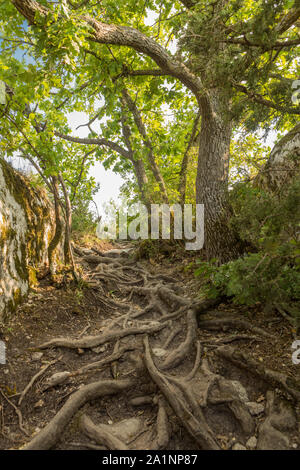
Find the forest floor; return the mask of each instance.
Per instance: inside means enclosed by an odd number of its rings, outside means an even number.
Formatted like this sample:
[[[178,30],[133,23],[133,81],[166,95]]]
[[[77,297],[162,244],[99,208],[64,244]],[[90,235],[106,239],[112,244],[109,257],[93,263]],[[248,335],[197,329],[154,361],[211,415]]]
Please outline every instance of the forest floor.
[[[252,308],[198,299],[197,293],[199,289],[191,271],[185,269],[191,260],[169,255],[157,260],[137,261],[128,247],[112,247],[107,244],[101,248],[76,246],[76,261],[82,272],[82,281],[78,286],[66,275],[58,276],[55,282],[48,277],[41,279],[28,298],[0,330],[0,338],[7,344],[7,364],[0,366],[0,449],[162,449],[166,450],[223,449],[300,449],[299,427],[300,365],[293,365],[291,348],[294,338],[290,325],[276,312],[266,312],[258,305]]]

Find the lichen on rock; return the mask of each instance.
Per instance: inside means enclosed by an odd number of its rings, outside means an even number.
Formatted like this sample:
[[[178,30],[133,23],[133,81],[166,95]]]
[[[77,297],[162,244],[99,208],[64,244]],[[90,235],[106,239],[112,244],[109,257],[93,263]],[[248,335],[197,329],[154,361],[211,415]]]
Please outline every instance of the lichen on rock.
[[[47,263],[47,249],[55,230],[54,215],[52,205],[43,189],[34,188],[26,178],[10,166],[4,159],[0,157],[0,321],[9,312],[15,309],[36,279],[35,272],[38,267]]]

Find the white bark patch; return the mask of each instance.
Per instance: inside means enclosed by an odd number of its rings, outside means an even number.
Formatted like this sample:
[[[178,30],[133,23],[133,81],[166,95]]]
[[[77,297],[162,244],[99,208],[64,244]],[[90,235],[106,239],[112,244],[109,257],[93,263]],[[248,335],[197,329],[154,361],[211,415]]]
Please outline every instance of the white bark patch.
[[[25,178],[15,171],[1,158],[0,163],[0,321],[6,312],[12,311],[27,293],[30,286],[30,275],[37,267],[48,262],[47,249],[55,231],[54,212],[45,192],[41,190],[33,189]],[[62,259],[62,245],[56,254]]]
[[[0,168],[0,239],[1,243],[0,260],[0,315],[10,300],[13,300],[15,292],[19,289],[21,295],[25,295],[28,289],[28,281],[21,278],[17,271],[16,264],[17,259],[22,264],[21,246],[25,244],[25,236],[27,229],[27,224],[24,210],[17,202],[11,194],[7,186],[1,166]]]

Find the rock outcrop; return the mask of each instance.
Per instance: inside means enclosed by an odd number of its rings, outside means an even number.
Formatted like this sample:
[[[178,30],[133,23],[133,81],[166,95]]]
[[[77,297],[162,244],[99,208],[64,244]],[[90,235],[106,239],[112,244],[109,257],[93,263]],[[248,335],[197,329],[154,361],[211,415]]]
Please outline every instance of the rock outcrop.
[[[4,318],[5,314],[14,310],[20,301],[28,293],[29,287],[36,281],[36,269],[40,266],[47,263],[47,251],[50,240],[53,236],[55,227],[53,209],[45,191],[33,187],[27,179],[9,165],[4,159],[0,157],[0,321]]]
[[[276,192],[281,190],[281,188],[289,184],[292,179],[300,173],[300,124],[298,124],[274,146],[270,154],[268,161],[256,177],[253,183],[270,191]]]

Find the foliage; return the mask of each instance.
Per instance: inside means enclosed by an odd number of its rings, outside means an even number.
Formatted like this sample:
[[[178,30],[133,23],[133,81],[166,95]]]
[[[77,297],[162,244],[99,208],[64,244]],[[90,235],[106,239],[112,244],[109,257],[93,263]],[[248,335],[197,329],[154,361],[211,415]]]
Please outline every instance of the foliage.
[[[300,251],[299,228],[300,181],[298,177],[289,188],[280,197],[268,194],[248,184],[237,184],[231,195],[232,204],[234,208],[235,214],[231,222],[238,231],[242,239],[250,241],[252,245],[251,252],[236,260],[220,266],[213,260],[209,262],[198,261],[199,266],[194,273],[200,278],[202,285],[201,289],[210,296],[215,297],[222,294],[233,298],[233,302],[249,305],[259,302],[270,305],[281,304],[293,305],[300,301]]]
[[[96,228],[97,224],[96,218],[91,210],[89,201],[78,201],[77,205],[73,211],[72,218],[72,230],[78,232],[91,233],[95,233]]]
[[[88,137],[106,138],[126,149],[121,127],[121,117],[124,113],[121,104],[122,88],[126,88],[139,109],[171,202],[177,202],[180,169],[197,109],[196,99],[179,80],[167,75],[131,75],[134,70],[154,69],[152,58],[127,47],[110,46],[89,41],[90,28],[82,20],[82,15],[87,15],[107,23],[132,27],[153,38],[177,59],[181,60],[200,77],[205,90],[219,90],[233,105],[223,111],[233,119],[236,136],[242,131],[253,132],[263,124],[265,131],[275,127],[280,133],[292,128],[296,118],[283,110],[291,105],[292,83],[298,77],[297,62],[297,47],[276,47],[278,41],[292,41],[298,38],[295,28],[289,28],[279,35],[277,25],[295,4],[289,0],[279,0],[275,5],[273,0],[216,2],[212,0],[198,0],[192,9],[184,9],[181,1],[139,0],[104,0],[100,2],[79,2],[76,9],[66,2],[39,1],[50,10],[45,18],[37,15],[37,26],[28,26],[11,2],[3,2],[0,6],[0,26],[3,33],[1,42],[0,77],[12,90],[5,115],[1,120],[1,148],[9,155],[22,148],[24,154],[38,160],[47,175],[68,168],[68,153],[85,152],[84,144],[66,143],[56,133],[71,134],[67,116],[69,112],[85,112],[92,123],[86,128]],[[132,162],[108,146],[98,145],[92,157],[123,176],[126,182],[124,193],[133,200],[140,196]],[[251,175],[265,152],[252,135],[232,145],[234,182],[246,171]],[[131,114],[127,113],[126,119],[131,132],[130,142],[135,158],[143,160],[148,180],[146,190],[154,202],[161,202],[160,189],[149,164],[148,151]],[[191,160],[188,167],[187,202],[195,202],[196,147],[191,150]],[[273,106],[266,106],[254,100],[256,94],[260,94]],[[43,124],[42,131],[36,129],[39,123]],[[242,158],[246,147],[247,158]]]

